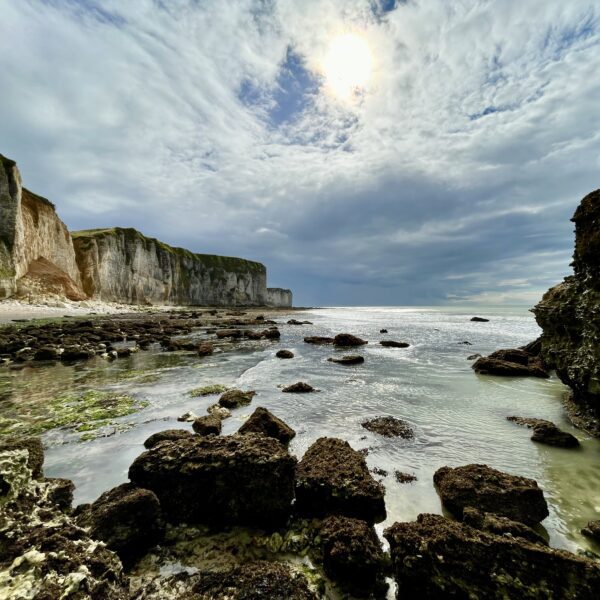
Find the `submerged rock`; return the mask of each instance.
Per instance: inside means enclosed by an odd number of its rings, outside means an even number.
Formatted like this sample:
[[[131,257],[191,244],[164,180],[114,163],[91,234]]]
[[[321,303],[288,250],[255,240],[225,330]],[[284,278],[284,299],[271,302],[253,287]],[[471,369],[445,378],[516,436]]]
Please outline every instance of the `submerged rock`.
[[[579,442],[576,437],[569,433],[561,430],[553,423],[549,421],[541,419],[519,417],[513,416],[508,416],[507,420],[533,429],[533,433],[531,439],[539,443],[543,443],[548,445],[566,448],[573,448],[579,446]]]
[[[318,600],[319,596],[312,590],[303,574],[286,564],[278,562],[257,561],[228,567],[219,570],[190,574],[185,571],[165,578],[157,578],[132,596],[132,600],[163,600],[167,598],[175,600]]]
[[[395,580],[398,585],[398,598],[476,598],[487,599],[522,598],[580,600],[591,600],[596,597],[600,584],[600,564],[564,551],[555,550],[517,538],[496,535],[481,531],[438,515],[421,514],[414,523],[396,523],[386,530],[384,534],[390,545]]]
[[[337,346],[341,346],[352,347],[364,345],[368,343],[368,342],[358,337],[351,334],[346,333],[342,333],[335,336],[333,343]]]
[[[458,517],[462,517],[465,508],[470,507],[528,524],[537,524],[548,516],[548,508],[542,491],[535,480],[513,475],[496,470],[486,465],[471,464],[455,468],[441,467],[434,475],[434,482],[444,505]]]
[[[274,438],[287,445],[296,434],[294,430],[290,427],[282,420],[263,407],[257,407],[254,412],[238,431],[241,434],[254,433],[263,435]]]
[[[325,345],[334,343],[334,338],[329,337],[317,336],[308,336],[304,338],[304,342],[307,343],[317,345]]]
[[[342,439],[322,437],[310,446],[296,468],[296,508],[301,514],[318,517],[331,514],[337,514],[362,519],[368,522],[379,522],[385,518],[384,487],[374,480],[369,471],[363,456]]]
[[[276,357],[282,359],[289,359],[294,358],[294,354],[291,351],[283,349],[284,350],[280,350],[276,353]]]
[[[410,346],[411,345],[405,342],[399,342],[391,340],[382,340],[384,341],[380,341],[380,345],[384,347],[399,348],[406,348]]]
[[[151,491],[127,483],[116,487],[104,493],[78,516],[78,522],[83,526],[89,528],[90,536],[106,543],[107,547],[116,552],[125,565],[131,565],[153,547],[162,541],[165,531],[161,508],[157,496]]]
[[[218,402],[220,406],[229,409],[233,409],[250,404],[256,393],[255,391],[249,391],[245,392],[238,389],[231,389],[221,395]]]
[[[401,437],[404,439],[414,439],[414,432],[410,425],[406,421],[389,416],[382,416],[361,422],[362,427],[370,431],[386,437]]]
[[[476,316],[470,319],[472,323],[473,322],[489,322],[489,319]]]
[[[359,355],[347,355],[340,358],[336,358],[332,357],[328,358],[328,362],[331,362],[344,365],[355,365],[364,363],[365,361],[364,357]]]
[[[285,521],[290,512],[294,486],[294,472],[296,461],[282,444],[273,438],[255,434],[235,435],[229,436],[194,436],[173,441],[165,441],[139,456],[129,468],[129,477],[134,484],[152,490],[158,496],[166,518],[173,522],[204,523],[217,526],[232,524],[269,527],[278,525]]]
[[[312,325],[312,322],[306,320],[304,321],[300,321],[295,319],[291,319],[287,321],[288,326],[289,325]]]
[[[166,440],[175,440],[190,437],[193,435],[190,431],[181,429],[171,429],[162,431],[156,433],[147,438],[144,443],[144,447],[148,449],[152,448],[159,443]]]
[[[298,382],[291,385],[287,386],[282,389],[282,392],[289,393],[308,393],[316,391],[312,386],[304,382]]]
[[[326,575],[340,584],[343,589],[363,595],[373,589],[378,584],[382,584],[382,571],[384,563],[384,556],[379,539],[373,526],[362,520],[339,516],[329,516],[323,522],[319,531],[323,547],[323,565]]]
[[[214,414],[197,418],[192,425],[194,432],[200,435],[220,435],[222,427],[221,418]]]

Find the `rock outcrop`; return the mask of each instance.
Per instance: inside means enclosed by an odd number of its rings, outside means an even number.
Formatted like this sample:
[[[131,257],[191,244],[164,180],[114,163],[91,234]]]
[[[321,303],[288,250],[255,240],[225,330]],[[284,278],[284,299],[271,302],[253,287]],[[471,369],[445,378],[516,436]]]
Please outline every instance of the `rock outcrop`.
[[[398,587],[398,598],[462,599],[473,598],[499,599],[514,598],[577,600],[591,600],[596,597],[600,584],[600,564],[564,551],[554,550],[540,544],[481,531],[438,515],[420,514],[416,522],[395,524],[386,530],[384,534],[390,545],[394,574]]]
[[[594,435],[600,436],[600,312],[598,308],[600,304],[600,190],[596,190],[582,200],[572,220],[575,224],[575,250],[573,264],[574,274],[547,292],[533,310],[538,324],[543,330],[541,341],[541,354],[544,361],[555,370],[560,380],[572,389],[571,416],[575,425],[582,427]]]
[[[20,174],[15,162],[0,155],[0,298],[10,297],[17,293],[19,283],[28,273],[33,266],[38,273],[44,267],[51,269],[63,277],[69,290],[73,291],[77,299],[82,299],[81,280],[76,260],[72,239],[66,226],[57,216],[54,205],[49,201],[23,188]],[[42,258],[45,262],[39,263]]]

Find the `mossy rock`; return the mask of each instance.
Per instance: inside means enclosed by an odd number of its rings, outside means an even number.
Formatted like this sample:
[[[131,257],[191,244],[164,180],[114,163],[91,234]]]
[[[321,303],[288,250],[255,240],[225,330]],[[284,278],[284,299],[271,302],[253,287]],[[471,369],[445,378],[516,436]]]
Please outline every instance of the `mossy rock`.
[[[220,394],[226,392],[229,388],[222,384],[214,384],[196,388],[189,391],[189,395],[193,397],[199,397],[211,395],[216,394]]]

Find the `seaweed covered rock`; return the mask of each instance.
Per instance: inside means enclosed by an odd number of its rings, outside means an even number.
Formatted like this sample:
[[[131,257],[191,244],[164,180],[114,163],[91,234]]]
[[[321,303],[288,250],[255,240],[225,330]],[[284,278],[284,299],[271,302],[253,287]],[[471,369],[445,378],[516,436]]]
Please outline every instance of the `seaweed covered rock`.
[[[170,429],[155,433],[150,436],[145,440],[144,445],[145,449],[150,449],[159,443],[166,440],[174,440],[191,437],[193,435],[190,431],[182,429]]]
[[[534,480],[496,470],[486,465],[472,464],[455,468],[445,467],[438,469],[434,475],[434,482],[444,505],[453,513],[460,518],[465,508],[471,507],[484,512],[488,512],[527,524],[537,524],[549,515],[548,508],[542,491]]]
[[[575,250],[573,260],[574,274],[565,278],[563,282],[550,289],[533,309],[537,323],[542,328],[541,347],[542,359],[555,370],[561,381],[572,389],[572,402],[568,404],[573,422],[592,434],[600,437],[600,314],[597,309],[600,303],[600,190],[595,190],[582,200],[572,219],[575,224]]]
[[[547,541],[533,529],[522,523],[500,516],[490,513],[483,513],[471,507],[466,507],[463,512],[463,522],[468,525],[477,529],[500,535],[519,537],[534,543],[539,543],[544,545],[548,545]]]
[[[298,382],[285,387],[281,390],[286,393],[310,393],[316,391],[310,384],[303,382]]]
[[[218,526],[230,524],[271,527],[279,525],[286,520],[290,512],[294,488],[294,472],[296,461],[282,444],[273,438],[255,434],[235,434],[231,436],[198,436],[160,443],[138,457],[129,469],[130,480],[136,485],[151,490],[157,495],[166,518],[172,522],[205,523]]]
[[[194,432],[200,435],[217,435],[221,434],[222,424],[221,418],[215,414],[211,414],[195,419],[192,425]]]
[[[33,479],[40,479],[43,475],[44,452],[42,443],[40,438],[36,437],[8,437],[0,439],[0,451],[7,450],[26,450],[28,454],[27,465],[31,470]]]
[[[296,434],[294,430],[290,427],[282,420],[263,407],[257,407],[254,412],[244,424],[240,428],[238,432],[241,434],[253,433],[263,435],[274,438],[286,445],[287,445]]]
[[[247,405],[251,403],[252,399],[257,393],[254,391],[249,391],[245,392],[238,389],[231,389],[222,394],[218,402],[220,406],[228,409],[232,409]]]
[[[432,599],[453,598],[466,599],[470,598],[493,599],[519,598],[569,600],[591,600],[596,598],[600,583],[600,564],[564,551],[555,550],[520,539],[495,535],[437,515],[420,514],[416,522],[396,523],[386,530],[384,534],[390,545],[394,576],[398,586],[398,598],[428,598]]]
[[[150,549],[162,541],[164,534],[164,524],[158,497],[151,491],[126,483],[104,493],[78,516],[78,523],[89,528],[90,536],[106,543],[107,547],[116,552],[125,565],[130,565],[140,558]]]
[[[389,416],[382,416],[361,422],[361,426],[369,431],[376,433],[385,437],[400,437],[404,439],[414,439],[414,432],[411,426],[406,421]]]
[[[379,539],[373,527],[362,520],[339,516],[329,516],[322,522],[319,532],[322,541],[323,567],[328,577],[339,583],[342,588],[362,595],[372,589],[383,584],[382,580],[382,570],[384,563],[384,556]]]
[[[185,571],[166,578],[157,578],[132,596],[132,600],[162,600],[166,598],[177,600],[317,600],[319,596],[312,590],[303,574],[289,565],[277,562],[256,561],[226,568],[222,570],[189,574]]]
[[[332,362],[337,364],[346,365],[355,365],[364,363],[365,361],[364,357],[359,355],[346,355],[339,358],[333,357],[327,358],[328,362]]]
[[[563,431],[553,423],[546,420],[533,418],[513,416],[508,416],[507,420],[527,427],[533,429],[531,440],[548,445],[566,448],[572,448],[580,446],[577,438],[571,434]]]
[[[365,520],[370,523],[382,521],[385,517],[384,490],[382,485],[374,480],[369,471],[364,458],[360,453],[352,449],[348,443],[340,439],[323,437],[319,439],[310,446],[296,468],[296,508],[301,514],[318,517],[333,514],[338,514]]]

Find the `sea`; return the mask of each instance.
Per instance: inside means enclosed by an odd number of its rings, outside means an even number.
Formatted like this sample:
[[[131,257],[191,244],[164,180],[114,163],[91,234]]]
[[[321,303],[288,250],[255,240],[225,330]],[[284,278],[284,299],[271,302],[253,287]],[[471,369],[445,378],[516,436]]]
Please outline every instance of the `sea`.
[[[232,349],[203,358],[183,353],[168,353],[155,348],[109,364],[100,358],[73,366],[44,366],[16,371],[0,370],[0,414],[23,419],[40,419],[49,401],[66,392],[107,391],[134,397],[144,408],[109,422],[93,435],[60,426],[42,433],[46,449],[45,475],[72,479],[76,486],[75,503],[91,502],[107,489],[126,481],[129,465],[143,450],[143,441],[151,434],[169,428],[191,429],[191,424],[176,420],[190,410],[201,417],[219,396],[192,397],[191,389],[218,384],[257,392],[251,405],[234,410],[232,417],[223,422],[223,435],[234,433],[257,406],[264,406],[297,431],[289,450],[299,458],[318,437],[331,436],[347,440],[355,450],[365,450],[368,467],[388,473],[374,476],[385,484],[387,519],[376,527],[379,533],[394,521],[413,521],[421,512],[445,514],[433,484],[433,474],[439,467],[477,463],[535,479],[543,490],[551,511],[540,530],[555,548],[600,552],[579,530],[589,521],[600,518],[600,442],[569,425],[561,402],[568,390],[554,375],[547,379],[482,376],[474,373],[470,356],[523,345],[537,338],[541,332],[527,307],[454,306],[450,307],[333,307],[312,309],[278,317],[281,341],[247,341]],[[579,438],[579,449],[559,449],[531,442],[531,431],[506,420],[511,415],[548,419]],[[414,429],[415,439],[385,438],[362,427],[364,420],[387,414],[404,420]],[[361,348],[341,350],[304,343],[304,336],[331,336],[343,332],[354,334],[370,342]],[[327,358],[350,353],[364,355],[365,363],[349,367],[329,362]],[[286,394],[280,388],[298,381],[306,381],[319,391],[307,394]],[[378,345],[382,338],[410,343],[408,348],[386,348]],[[398,483],[395,471],[415,475],[413,483]],[[275,353],[284,347],[296,355],[292,360],[277,359]],[[288,317],[312,322],[302,326],[286,325]],[[471,322],[472,315],[487,318],[489,322]]]

